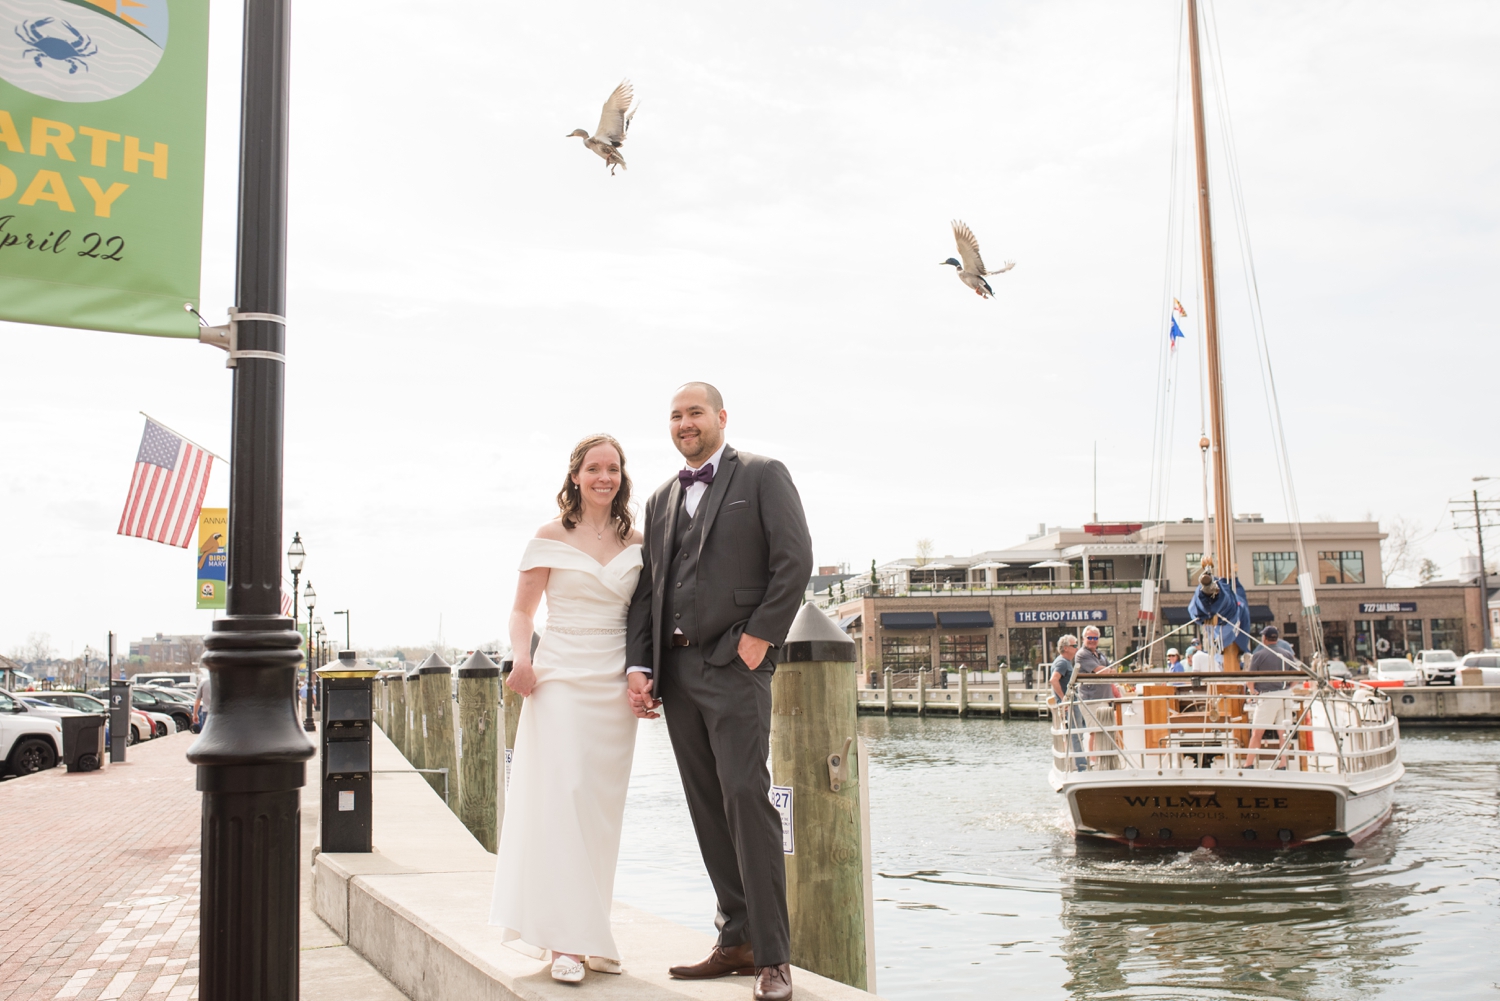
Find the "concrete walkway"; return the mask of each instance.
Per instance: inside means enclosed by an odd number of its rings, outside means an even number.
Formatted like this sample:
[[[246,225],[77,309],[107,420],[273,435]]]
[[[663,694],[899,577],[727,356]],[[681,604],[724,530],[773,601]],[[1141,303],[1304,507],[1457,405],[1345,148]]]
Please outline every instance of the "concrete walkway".
[[[532,959],[501,944],[498,930],[487,923],[496,863],[420,775],[416,773],[378,728],[374,747],[373,822],[375,852],[368,854],[318,854],[316,861],[315,909],[337,936],[373,962],[383,974],[416,1001],[549,1001],[564,998],[658,999],[691,998],[709,1001],[749,1001],[751,979],[736,977],[704,982],[674,981],[666,975],[671,964],[699,959],[712,947],[711,937],[617,902],[612,911],[613,932],[623,954],[624,975],[588,974],[580,986],[551,981],[548,962]],[[798,1001],[871,1001],[872,995],[797,969],[792,976]]]
[[[198,997],[198,933],[201,796],[195,789],[195,770],[184,757],[194,735],[183,732],[129,747],[126,761],[91,773],[68,773],[61,768],[0,782],[0,972],[0,998],[11,1001],[51,999],[172,1001]],[[405,996],[338,938],[310,907],[311,869],[304,869],[301,923],[301,997],[306,1001],[401,1001]],[[308,766],[310,785],[303,793],[302,859],[316,841],[318,790],[316,761]]]

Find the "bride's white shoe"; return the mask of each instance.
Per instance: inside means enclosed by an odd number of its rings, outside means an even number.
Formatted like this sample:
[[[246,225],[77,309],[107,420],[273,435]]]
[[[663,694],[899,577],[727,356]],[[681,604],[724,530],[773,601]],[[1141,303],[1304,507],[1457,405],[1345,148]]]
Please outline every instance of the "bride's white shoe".
[[[619,960],[602,957],[588,956],[586,960],[588,969],[601,973],[617,975],[622,974],[622,966]]]
[[[551,975],[554,980],[569,983],[578,983],[584,979],[585,971],[584,964],[577,961],[564,954],[556,954],[551,969]]]

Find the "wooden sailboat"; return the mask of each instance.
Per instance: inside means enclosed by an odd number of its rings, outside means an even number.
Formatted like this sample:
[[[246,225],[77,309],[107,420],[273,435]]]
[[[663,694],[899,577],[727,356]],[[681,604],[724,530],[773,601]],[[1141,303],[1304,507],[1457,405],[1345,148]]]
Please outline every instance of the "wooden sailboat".
[[[1243,597],[1235,560],[1220,343],[1197,0],[1186,0],[1204,312],[1209,417],[1205,435],[1210,457],[1215,562],[1205,554],[1205,576],[1194,606],[1222,612],[1199,620],[1222,639],[1221,669],[1186,673],[1132,672],[1111,677],[1120,694],[1106,699],[1077,699],[1079,676],[1075,671],[1067,702],[1052,706],[1054,757],[1050,783],[1066,799],[1076,833],[1140,846],[1277,848],[1364,839],[1391,815],[1394,787],[1403,774],[1397,722],[1383,691],[1330,681],[1318,650],[1311,666],[1288,658],[1285,672],[1256,672],[1253,682],[1286,684],[1282,692],[1258,694],[1249,678],[1240,681],[1241,652],[1249,649],[1248,620],[1230,612]],[[1314,642],[1319,635],[1311,578],[1302,581]],[[1277,739],[1264,741],[1257,736],[1273,731]]]

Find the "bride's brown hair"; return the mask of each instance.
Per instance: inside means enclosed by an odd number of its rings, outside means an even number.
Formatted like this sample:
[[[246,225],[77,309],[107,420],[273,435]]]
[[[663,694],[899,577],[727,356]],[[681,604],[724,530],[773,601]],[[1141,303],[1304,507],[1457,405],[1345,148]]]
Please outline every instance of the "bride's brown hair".
[[[581,491],[572,478],[579,474],[586,456],[591,449],[599,445],[608,445],[614,448],[619,458],[620,470],[620,486],[611,506],[610,517],[622,542],[629,539],[634,524],[629,509],[631,482],[626,469],[626,460],[622,448],[617,440],[607,434],[595,434],[582,439],[572,451],[564,484],[557,497],[561,520],[565,529],[573,529],[580,523],[582,508]]]

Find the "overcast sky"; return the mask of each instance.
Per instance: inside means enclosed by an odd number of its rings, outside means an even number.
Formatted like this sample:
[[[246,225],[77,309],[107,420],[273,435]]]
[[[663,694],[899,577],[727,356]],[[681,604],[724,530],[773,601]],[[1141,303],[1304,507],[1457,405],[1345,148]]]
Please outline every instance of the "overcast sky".
[[[503,635],[523,542],[552,514],[571,443],[600,429],[622,439],[640,498],[679,465],[664,424],[671,389],[687,379],[709,379],[725,392],[731,443],[787,462],[808,508],[818,563],[867,568],[931,538],[940,556],[1019,544],[1038,523],[1078,525],[1092,517],[1090,452],[1099,443],[1099,517],[1136,520],[1148,514],[1178,62],[1179,0],[1079,3],[494,4],[444,4],[295,5],[285,533],[302,532],[323,618],[351,608],[355,647],[444,639],[462,647]],[[1258,275],[1301,508],[1306,519],[1407,518],[1422,529],[1421,550],[1451,573],[1472,545],[1444,513],[1477,474],[1500,474],[1494,435],[1500,138],[1500,9],[1491,4],[1217,2],[1216,13]],[[194,561],[187,551],[114,535],[146,412],[227,457],[230,380],[219,351],[188,342],[0,324],[1,651],[45,631],[64,656],[106,637],[207,631],[211,614],[193,610]],[[1225,184],[1215,173],[1236,509],[1285,518]],[[202,302],[214,323],[233,300],[240,5],[214,0]],[[1200,516],[1193,343],[1183,349],[1167,516]],[[618,177],[565,133],[595,127],[601,102],[628,75],[641,103]],[[971,224],[989,263],[1018,262],[982,302],[937,263],[954,252],[948,221]],[[1198,322],[1196,273],[1169,284]],[[227,499],[228,467],[216,467],[208,502]]]

